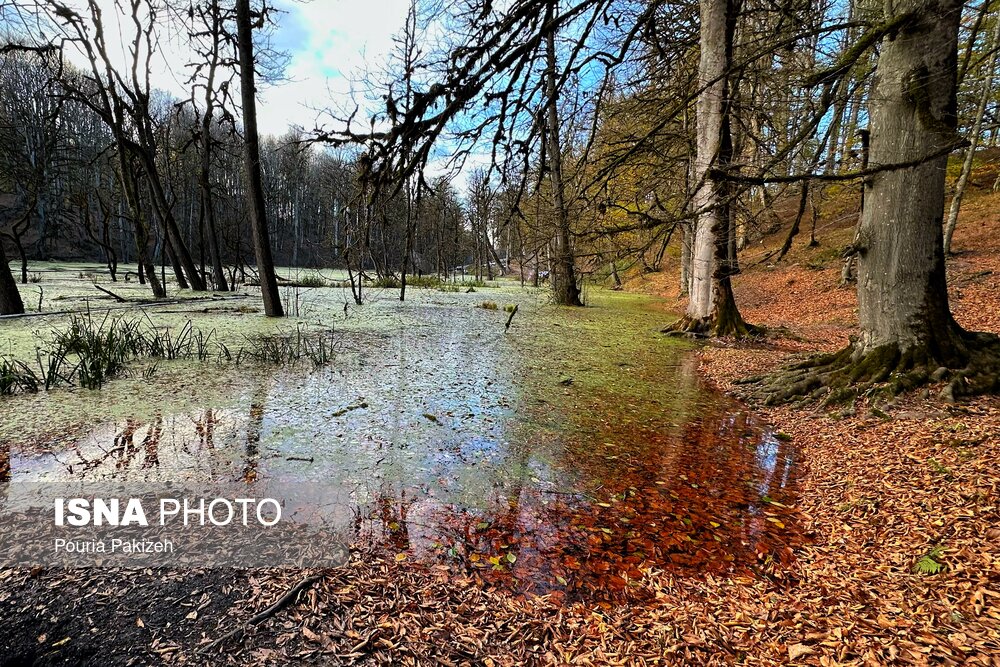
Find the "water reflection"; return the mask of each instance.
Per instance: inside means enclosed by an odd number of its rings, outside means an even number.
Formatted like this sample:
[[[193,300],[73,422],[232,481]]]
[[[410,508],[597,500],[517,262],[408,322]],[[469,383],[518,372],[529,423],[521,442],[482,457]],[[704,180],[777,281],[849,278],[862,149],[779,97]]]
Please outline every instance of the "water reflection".
[[[641,580],[650,568],[699,573],[773,567],[787,559],[800,538],[794,514],[795,445],[778,438],[736,403],[702,385],[692,353],[663,347],[646,356],[608,346],[607,352],[582,362],[581,378],[569,385],[525,368],[522,355],[508,339],[457,326],[455,308],[423,307],[378,346],[338,361],[336,367],[312,373],[282,370],[240,391],[228,407],[179,412],[164,410],[144,422],[128,417],[87,429],[67,442],[23,443],[0,453],[0,474],[26,481],[110,478],[127,482],[187,480],[299,485],[316,495],[316,508],[296,508],[299,519],[334,505],[356,543],[374,545],[411,558],[444,562],[459,572],[522,591],[555,592],[568,597],[625,600],[644,597]]]

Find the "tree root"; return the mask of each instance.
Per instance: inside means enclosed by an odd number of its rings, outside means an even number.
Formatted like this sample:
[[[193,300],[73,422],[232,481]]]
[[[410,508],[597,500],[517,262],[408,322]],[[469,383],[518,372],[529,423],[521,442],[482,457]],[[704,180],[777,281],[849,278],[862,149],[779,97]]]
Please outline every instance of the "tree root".
[[[855,342],[836,353],[819,355],[788,367],[758,380],[750,394],[768,405],[786,404],[797,401],[821,403],[824,407],[854,402],[859,397],[887,400],[914,389],[931,384],[945,383],[939,394],[939,400],[953,402],[962,397],[1000,391],[1000,338],[990,334],[967,333],[963,331],[960,335],[960,350],[949,355],[948,362],[936,350],[936,345],[917,346],[902,350],[896,345],[886,345],[865,351]]]
[[[723,320],[708,318],[699,319],[685,316],[660,331],[670,336],[695,338],[732,337],[740,340],[762,336],[765,332],[764,328],[746,323],[740,317]]]

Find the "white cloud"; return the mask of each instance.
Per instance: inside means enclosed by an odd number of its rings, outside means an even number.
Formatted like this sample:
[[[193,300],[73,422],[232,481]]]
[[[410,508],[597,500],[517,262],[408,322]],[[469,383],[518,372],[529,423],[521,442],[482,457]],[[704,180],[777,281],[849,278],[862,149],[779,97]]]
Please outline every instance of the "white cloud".
[[[261,90],[259,120],[262,131],[275,134],[283,132],[292,123],[311,129],[322,121],[317,110],[351,106],[352,82],[362,78],[365,72],[377,73],[385,67],[393,47],[392,37],[403,27],[409,0],[316,0],[306,3],[295,3],[283,0],[278,6],[287,12],[279,18],[279,27],[274,39],[275,45],[289,52],[291,59],[287,71],[290,81]]]
[[[259,87],[258,121],[261,133],[281,135],[293,124],[312,130],[321,120],[321,110],[351,106],[352,82],[362,79],[365,72],[377,73],[385,67],[393,47],[393,37],[404,24],[410,0],[276,0],[276,6],[285,12],[277,17],[278,25],[272,39],[273,45],[290,56],[286,74],[288,81]],[[190,93],[185,84],[190,73],[185,66],[196,58],[184,36],[161,31],[157,52],[152,60],[151,84],[180,98],[187,97]],[[113,0],[99,0],[104,18],[109,50],[114,66],[125,73],[129,63],[127,48],[133,35],[130,17],[123,15]],[[82,68],[88,66],[82,54],[71,49],[68,57]],[[82,15],[87,15],[82,0],[74,0]]]

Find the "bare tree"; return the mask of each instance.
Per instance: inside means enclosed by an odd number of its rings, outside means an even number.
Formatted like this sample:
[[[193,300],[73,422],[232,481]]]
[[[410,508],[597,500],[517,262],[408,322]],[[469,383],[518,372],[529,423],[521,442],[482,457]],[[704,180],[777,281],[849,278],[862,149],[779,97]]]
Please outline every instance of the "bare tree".
[[[265,313],[268,317],[282,317],[284,313],[279,293],[269,238],[266,207],[261,177],[259,137],[257,127],[255,69],[253,34],[254,23],[249,0],[236,0],[238,42],[244,134],[245,167],[248,181],[247,194],[252,235]],[[256,15],[259,23],[263,22],[265,13],[261,12]]]
[[[575,261],[571,240],[569,213],[565,196],[565,184],[563,176],[562,153],[563,149],[560,138],[559,104],[555,39],[556,28],[554,22],[556,0],[551,0],[547,9],[548,23],[553,26],[545,37],[546,75],[546,109],[547,167],[551,184],[556,224],[554,246],[555,257],[554,288],[555,300],[559,305],[582,306],[579,287],[576,280]]]
[[[729,75],[733,50],[733,41],[739,12],[737,0],[701,0],[701,24],[699,80],[700,90],[697,106],[697,152],[692,173],[695,188],[692,203],[697,216],[690,258],[690,299],[685,317],[669,329],[673,331],[743,336],[750,332],[736,305],[731,284],[733,264],[730,247],[731,233],[730,184],[714,174],[713,169],[725,170],[729,167],[733,154],[730,113],[731,109]]]
[[[211,169],[215,140],[213,136],[218,90],[218,78],[226,37],[223,13],[217,0],[208,0],[196,8],[192,6],[192,20],[195,14],[202,23],[203,32],[191,27],[191,37],[205,43],[201,53],[205,59],[203,63],[197,63],[195,72],[192,76],[192,85],[204,71],[202,105],[199,129],[200,159],[199,184],[200,200],[200,220],[206,231],[212,265],[215,288],[220,291],[228,291],[218,233]]]
[[[972,169],[975,156],[983,129],[986,111],[993,89],[993,79],[997,61],[997,54],[1000,49],[1000,19],[995,19],[994,28],[991,38],[987,41],[986,48],[988,55],[983,71],[978,103],[969,137],[970,142],[955,189],[944,231],[944,251],[946,255],[951,254],[952,241],[961,205]],[[984,13],[990,4],[989,0],[984,0]]]

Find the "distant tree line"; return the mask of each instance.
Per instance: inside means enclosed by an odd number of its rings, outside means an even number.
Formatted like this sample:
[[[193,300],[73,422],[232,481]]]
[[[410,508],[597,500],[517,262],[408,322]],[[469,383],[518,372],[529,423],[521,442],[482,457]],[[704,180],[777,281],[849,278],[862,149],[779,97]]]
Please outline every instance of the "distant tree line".
[[[163,275],[170,274],[181,288],[226,290],[239,283],[259,280],[254,243],[249,224],[252,200],[245,161],[247,116],[236,92],[241,87],[236,6],[212,0],[197,3],[137,2],[115,5],[115,14],[102,14],[97,0],[76,7],[49,0],[39,3],[0,3],[8,33],[0,53],[0,178],[1,292],[12,297],[4,312],[18,312],[16,284],[29,281],[28,260],[85,260],[105,263],[110,280],[133,279],[150,283],[154,295],[164,294]],[[300,128],[281,136],[259,138],[260,185],[273,263],[295,267],[351,267],[355,273],[380,277],[397,273],[407,244],[411,271],[444,275],[473,262],[484,243],[474,238],[466,203],[446,178],[437,178],[421,193],[419,210],[413,208],[414,193],[377,195],[364,184],[364,148],[329,149],[313,145]],[[200,57],[188,68],[191,97],[182,100],[152,85],[150,72],[160,34],[179,30]],[[269,51],[265,39],[256,39],[262,48],[254,56],[255,68],[267,78],[281,68],[280,55]],[[110,32],[131,35],[124,64],[117,62],[105,35]],[[249,12],[256,31],[266,30],[271,8],[257,4]],[[33,21],[44,28],[38,36],[15,31]],[[419,217],[407,242],[407,210]],[[90,62],[90,68],[72,64],[70,49]],[[119,264],[131,266],[135,276],[119,270]]]

